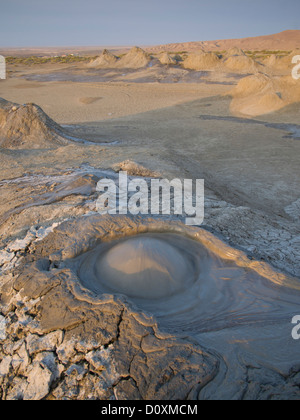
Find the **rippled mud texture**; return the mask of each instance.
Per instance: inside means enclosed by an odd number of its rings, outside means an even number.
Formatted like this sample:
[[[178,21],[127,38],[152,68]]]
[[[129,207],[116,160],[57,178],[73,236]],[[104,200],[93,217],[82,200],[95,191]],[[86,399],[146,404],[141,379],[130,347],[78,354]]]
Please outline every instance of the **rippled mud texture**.
[[[249,260],[246,255],[225,245],[211,234],[198,228],[187,228],[179,223],[165,223],[152,220],[90,216],[63,223],[41,241],[31,243],[21,265],[11,273],[3,276],[1,283],[2,308],[1,323],[1,351],[4,357],[0,365],[1,399],[39,399],[43,398],[90,399],[102,398],[137,399],[205,399],[228,398],[251,399],[299,399],[299,354],[297,342],[293,342],[291,336],[291,320],[293,315],[299,312],[299,281],[276,272],[267,264]],[[138,283],[130,259],[139,261],[139,272],[146,271],[145,282],[154,279],[154,273],[169,286],[175,279],[175,287],[169,296],[150,294],[143,296],[148,286]],[[108,290],[114,280],[113,290],[120,289],[113,294]],[[127,252],[128,260],[121,256],[119,250]],[[126,273],[116,277],[115,268]],[[179,250],[184,262],[176,261]],[[147,309],[156,315],[157,322],[151,315],[147,315]],[[175,269],[179,263],[181,272]],[[161,270],[161,263],[167,270]]]

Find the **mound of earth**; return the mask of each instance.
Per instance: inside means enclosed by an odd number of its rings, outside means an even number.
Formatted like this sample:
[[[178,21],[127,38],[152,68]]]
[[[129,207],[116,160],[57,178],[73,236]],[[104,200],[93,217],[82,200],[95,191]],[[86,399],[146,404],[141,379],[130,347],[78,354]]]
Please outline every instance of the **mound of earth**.
[[[158,58],[161,64],[164,65],[176,65],[177,63],[177,61],[167,53],[166,52],[161,54],[160,54],[159,58]]]
[[[88,64],[88,67],[93,68],[114,68],[118,60],[118,58],[106,49],[105,49],[99,57],[92,61]]]
[[[130,160],[126,160],[126,161],[121,162],[113,166],[113,170],[116,172],[125,171],[131,176],[135,176],[150,177],[148,178],[154,177],[158,177],[161,175],[157,173],[152,171],[137,163]]]
[[[274,76],[272,77],[265,74],[257,73],[258,74],[243,78],[238,84],[230,93],[233,98],[231,105],[231,111],[237,115],[241,114],[251,116],[257,116],[277,111],[287,106],[300,102],[300,85],[298,81],[293,79],[290,74],[286,76]]]
[[[138,47],[135,47],[130,50],[130,52],[123,56],[118,62],[118,67],[123,68],[130,68],[134,69],[146,67],[151,61],[151,58],[149,54],[148,54],[142,49]]]
[[[264,64],[272,70],[276,70],[281,72],[281,74],[284,73],[289,73],[295,65],[296,64],[292,62],[294,56],[300,56],[300,50],[295,50],[290,53],[290,54],[286,56],[282,56],[275,54],[273,54],[268,57],[264,60]]]
[[[224,62],[224,64],[225,68],[233,72],[240,73],[249,73],[249,74],[258,72],[262,66],[262,65],[257,62],[251,58],[246,56],[247,55],[243,54],[241,55],[232,55],[227,58]]]
[[[266,75],[260,74],[256,74],[258,75],[253,75],[242,79],[234,90],[234,97],[241,96],[249,96],[257,93],[261,93],[267,90],[273,89],[274,84],[271,78]]]
[[[241,48],[235,47],[228,49],[225,54],[226,57],[237,56],[245,56],[245,55],[244,51]]]
[[[235,114],[241,114],[251,116],[256,116],[276,111],[283,107],[285,104],[282,98],[281,92],[277,90],[275,82],[269,76],[262,74],[257,74],[242,79],[231,93],[233,100],[231,104],[231,111]]]
[[[189,54],[189,56],[185,59],[183,63],[183,67],[186,69],[201,71],[202,70],[207,70],[212,69],[216,67],[220,64],[220,60],[217,54],[214,53],[201,51],[201,52]]]
[[[34,104],[19,105],[0,98],[0,147],[10,149],[26,149],[49,148],[56,147],[69,144],[69,140],[64,137],[64,130],[56,123],[38,106]]]

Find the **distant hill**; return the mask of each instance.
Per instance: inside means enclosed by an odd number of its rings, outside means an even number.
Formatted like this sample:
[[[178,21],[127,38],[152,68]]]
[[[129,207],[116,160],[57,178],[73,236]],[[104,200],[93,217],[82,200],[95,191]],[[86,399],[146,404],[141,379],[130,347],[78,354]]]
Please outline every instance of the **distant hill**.
[[[177,43],[148,47],[146,51],[154,53],[163,51],[174,52],[180,52],[185,51],[189,52],[201,49],[208,51],[222,51],[237,47],[246,50],[251,50],[264,51],[262,50],[277,51],[281,50],[284,51],[294,50],[300,47],[300,30],[289,30],[276,34],[249,38],[208,41]]]
[[[288,30],[277,34],[254,37],[253,38],[231,39],[208,41],[189,42],[181,43],[175,43],[153,46],[142,46],[144,50],[150,53],[173,52],[180,52],[184,51],[191,52],[201,49],[208,51],[224,51],[236,47],[245,50],[254,50],[261,51],[265,50],[272,51],[291,51],[300,48],[300,30]],[[59,47],[36,47],[17,48],[10,48],[0,47],[0,55],[9,56],[52,56],[66,54],[74,54],[82,56],[99,56],[103,49],[108,49],[116,55],[128,53],[133,46],[109,46]],[[138,39],[136,44],[139,44]]]

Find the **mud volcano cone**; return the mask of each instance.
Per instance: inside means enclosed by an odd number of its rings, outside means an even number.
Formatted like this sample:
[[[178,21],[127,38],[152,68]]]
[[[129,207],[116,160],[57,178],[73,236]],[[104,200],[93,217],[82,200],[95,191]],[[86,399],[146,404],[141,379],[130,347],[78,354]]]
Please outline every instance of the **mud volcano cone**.
[[[167,53],[165,52],[160,55],[158,59],[162,65],[176,65],[177,63],[175,59]]]
[[[104,283],[110,288],[120,293],[124,293],[130,296],[151,299],[161,298],[165,296],[169,296],[179,292],[183,287],[184,282],[189,275],[190,268],[182,255],[173,246],[166,243],[155,238],[145,237],[137,237],[124,242],[114,247],[101,258],[99,260],[96,265],[96,270]]]
[[[263,69],[263,66],[250,57],[247,56],[243,53],[239,55],[235,54],[228,57],[224,62],[225,68],[230,71],[238,73],[257,73],[258,71]]]
[[[115,67],[116,63],[118,62],[118,58],[116,56],[106,49],[104,49],[101,55],[97,58],[88,64],[88,67],[93,68],[111,68]]]
[[[9,102],[3,99],[0,99],[0,147],[11,149],[23,149],[50,148],[68,144],[69,142],[64,136],[64,130],[56,123],[38,106],[32,103],[24,105],[20,105]]]
[[[196,53],[192,53],[184,60],[183,65],[184,68],[187,69],[199,71],[212,69],[217,67],[220,63],[220,60],[217,54],[210,52],[206,52],[202,50]]]
[[[173,236],[155,234],[157,235],[139,235],[116,243],[108,249],[97,248],[84,259],[80,269],[80,276],[85,287],[100,294],[104,290],[121,294],[134,298],[152,300],[170,297],[179,294],[191,285],[195,279],[195,268],[191,260],[178,245],[178,238]]]
[[[135,47],[130,50],[130,52],[120,59],[119,63],[119,67],[126,68],[142,68],[147,66],[151,61],[151,57],[142,49],[138,47]]]

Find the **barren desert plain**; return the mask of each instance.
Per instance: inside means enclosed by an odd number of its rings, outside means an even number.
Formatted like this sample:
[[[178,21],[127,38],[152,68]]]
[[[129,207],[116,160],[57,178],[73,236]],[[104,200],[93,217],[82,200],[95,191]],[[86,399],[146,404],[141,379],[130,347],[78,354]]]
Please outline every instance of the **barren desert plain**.
[[[300,399],[300,348],[292,321],[300,312],[300,81],[295,76],[296,57],[300,55],[300,31],[287,31],[271,36],[245,39],[139,47],[96,49],[0,50],[6,61],[7,78],[0,85],[0,400],[133,400]],[[152,179],[205,180],[205,216],[201,226],[188,226],[180,215],[126,214],[100,215],[96,205],[99,195],[98,181],[109,179],[118,184],[120,170],[127,173],[130,181],[145,180],[151,192]]]

